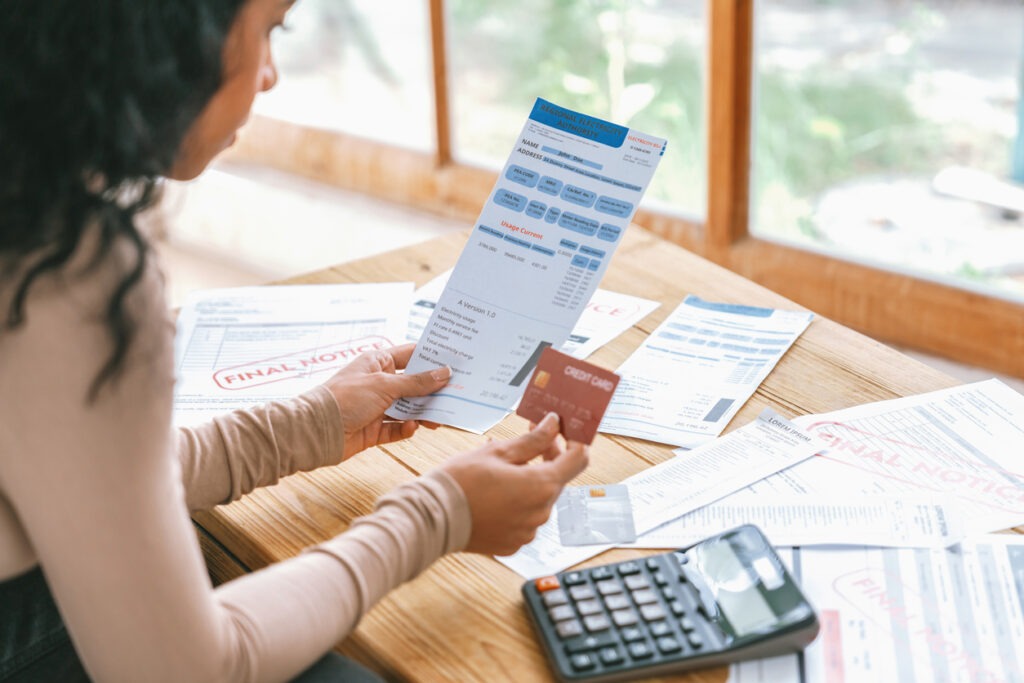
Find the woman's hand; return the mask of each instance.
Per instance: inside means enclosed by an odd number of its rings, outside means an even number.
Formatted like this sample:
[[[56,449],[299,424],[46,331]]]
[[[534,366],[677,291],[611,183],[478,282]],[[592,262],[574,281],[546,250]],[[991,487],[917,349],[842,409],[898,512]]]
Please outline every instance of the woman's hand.
[[[409,438],[421,424],[415,420],[394,421],[384,417],[384,412],[397,398],[429,395],[443,388],[450,380],[451,370],[446,367],[415,374],[397,374],[397,370],[405,369],[415,347],[412,343],[363,353],[324,383],[325,387],[331,391],[339,407],[344,433],[343,460],[369,447]],[[423,423],[431,428],[436,425]]]
[[[466,551],[508,556],[533,539],[537,528],[549,518],[552,508],[565,484],[585,469],[588,463],[588,451],[585,445],[570,441],[564,449],[558,445],[558,416],[551,413],[526,435],[504,442],[492,441],[477,449],[460,454],[445,462],[442,467],[461,487],[469,504],[472,520],[471,534]],[[531,466],[526,464],[539,455],[543,460]]]

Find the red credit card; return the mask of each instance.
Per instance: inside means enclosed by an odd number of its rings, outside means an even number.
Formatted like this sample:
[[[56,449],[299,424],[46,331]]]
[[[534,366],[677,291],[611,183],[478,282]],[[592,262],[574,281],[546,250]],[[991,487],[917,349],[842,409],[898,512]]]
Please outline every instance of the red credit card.
[[[560,430],[565,439],[586,444],[592,443],[603,415],[619,381],[619,376],[615,373],[575,358],[549,347],[543,351],[523,396],[516,410],[517,414],[535,423],[539,422],[548,412],[555,412],[560,417]]]

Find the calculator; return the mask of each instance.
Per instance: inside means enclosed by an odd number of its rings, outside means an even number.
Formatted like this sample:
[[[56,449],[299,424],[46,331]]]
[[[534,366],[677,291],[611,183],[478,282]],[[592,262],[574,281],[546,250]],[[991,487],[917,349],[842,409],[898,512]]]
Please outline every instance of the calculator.
[[[754,525],[744,525],[716,535],[687,548],[652,556],[562,573],[526,582],[522,588],[526,608],[559,681],[624,681],[800,651],[816,637],[820,626],[815,612],[762,532]]]

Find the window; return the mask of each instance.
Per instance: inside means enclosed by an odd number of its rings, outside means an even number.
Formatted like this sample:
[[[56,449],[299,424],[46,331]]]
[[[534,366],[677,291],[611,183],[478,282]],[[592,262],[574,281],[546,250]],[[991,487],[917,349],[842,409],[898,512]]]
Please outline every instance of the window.
[[[421,2],[375,2],[371,0],[301,0],[289,14],[286,31],[274,33],[274,53],[280,77],[277,87],[256,99],[255,112],[268,117],[322,129],[342,132],[427,152],[434,148],[433,97],[427,6]]]
[[[1021,137],[1024,8],[1018,0],[917,1],[791,0],[475,0],[303,0],[295,10],[296,31],[280,36],[281,83],[232,154],[239,160],[266,164],[471,222],[477,215],[536,95],[668,138],[669,149],[635,222],[843,324],[880,339],[1024,378],[1024,264],[1019,186],[1006,182],[1013,176],[1024,183],[1024,141]],[[982,193],[987,203],[952,197]]]
[[[583,2],[571,0],[523,0],[519,2],[452,0],[448,4],[451,30],[449,43],[454,157],[469,163],[501,168],[536,97],[672,140],[645,198],[659,201],[667,209],[702,218],[706,198],[704,100],[706,26],[702,2],[594,0]]]
[[[1014,145],[1022,145],[1020,79],[1024,74],[1024,5],[1018,2],[801,2],[766,0],[758,5],[751,222],[754,234],[807,246],[868,263],[1024,299],[1024,187],[1007,182],[1015,175],[1024,182],[1024,155],[1018,152],[1018,168],[1013,171]]]

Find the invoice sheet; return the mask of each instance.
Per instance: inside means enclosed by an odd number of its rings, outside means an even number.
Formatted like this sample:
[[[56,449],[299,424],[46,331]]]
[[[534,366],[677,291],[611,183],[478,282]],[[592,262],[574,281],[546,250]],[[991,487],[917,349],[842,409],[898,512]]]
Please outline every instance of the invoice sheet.
[[[622,379],[599,427],[600,432],[636,437],[692,449],[718,436],[813,318],[813,313],[709,302],[691,294],[674,311],[617,370]]]
[[[822,632],[801,656],[792,655],[732,665],[730,683],[827,683],[881,681],[888,683],[1024,683],[1024,536],[992,533],[944,550],[877,548],[779,550],[819,616]]]
[[[583,360],[636,324],[660,306],[660,302],[602,289],[597,289],[568,338],[561,348],[563,352]]]
[[[803,416],[794,420],[829,444],[827,449],[814,458],[780,475],[768,478],[753,489],[796,502],[802,495],[888,494],[910,496],[925,493],[939,494],[957,505],[963,521],[963,531],[970,535],[1000,530],[1024,523],[1024,396],[995,379],[929,393],[862,405],[825,414]]]
[[[293,396],[320,383],[364,351],[404,344],[406,318],[413,290],[413,283],[267,286],[204,290],[192,293],[186,300],[178,317],[175,344],[176,389],[174,406],[176,423],[190,426],[224,412]]]
[[[445,365],[452,367],[453,377],[447,388],[426,398],[399,399],[386,414],[399,419],[425,419],[481,433],[501,419],[519,399],[542,351],[551,345],[558,349],[568,338],[607,267],[664,152],[666,141],[554,105],[538,99],[429,319],[408,370],[421,371]]]
[[[598,288],[586,306],[567,340],[561,347],[561,351],[582,360],[624,332],[659,307],[659,302]],[[407,340],[413,342],[419,341],[452,271],[450,270],[437,276],[414,293],[414,303],[410,310]]]
[[[704,446],[683,453],[620,482],[628,486],[636,531],[642,534],[684,514],[708,504],[771,474],[792,466],[810,457],[823,446],[817,439],[768,408],[755,420]],[[559,541],[557,513],[553,512],[551,518],[539,528],[535,540],[511,556],[497,559],[526,578],[544,576],[573,565],[608,549],[611,545],[565,547]]]
[[[946,547],[964,539],[963,521],[958,507],[942,495],[862,494],[802,495],[794,499],[777,499],[743,490],[664,524],[639,536],[635,542],[620,547],[651,548],[679,548],[694,544],[707,537],[746,523],[757,525],[775,546],[841,545],[911,547]]]
[[[708,507],[671,522],[637,539],[640,547],[682,547],[738,520],[759,525],[775,546],[823,544],[932,547],[949,545],[964,537],[1024,524],[1024,429],[1024,398],[996,379],[921,395],[863,405],[831,413],[799,417],[793,420],[820,435],[830,446],[815,458],[760,481]]]

